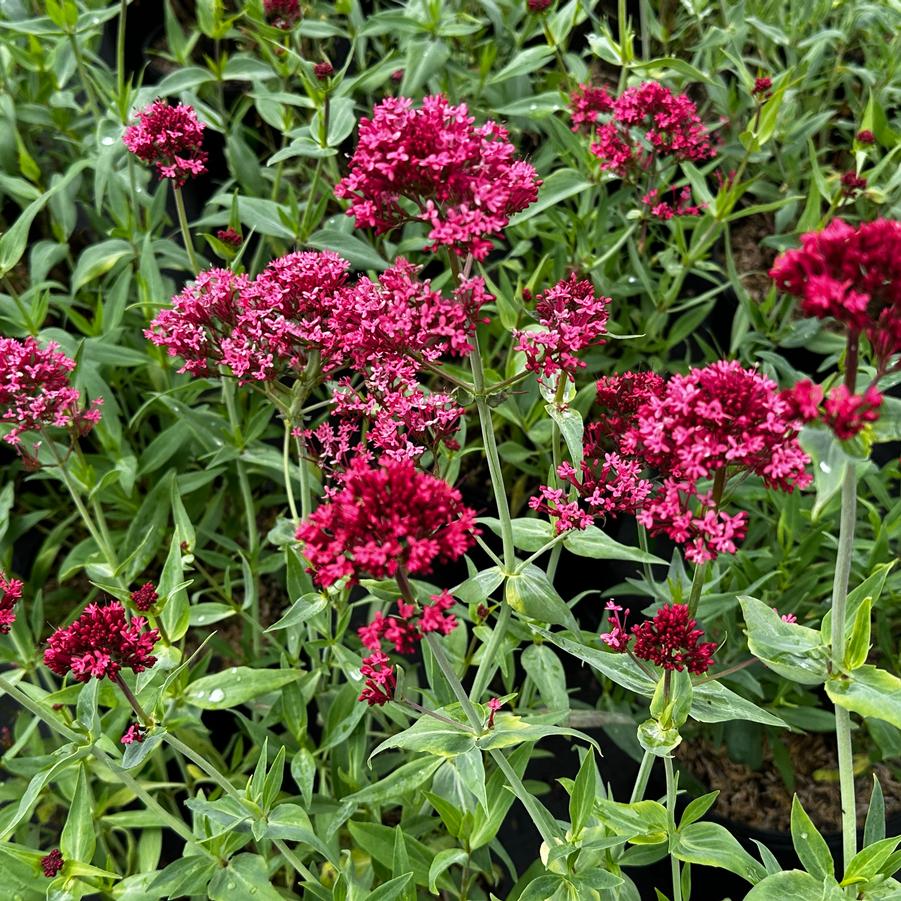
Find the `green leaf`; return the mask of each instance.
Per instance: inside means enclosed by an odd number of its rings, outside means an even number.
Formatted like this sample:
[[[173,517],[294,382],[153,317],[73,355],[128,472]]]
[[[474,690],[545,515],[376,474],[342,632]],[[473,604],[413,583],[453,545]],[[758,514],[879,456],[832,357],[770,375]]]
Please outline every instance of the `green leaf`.
[[[219,871],[219,863],[204,856],[193,855],[179,858],[167,865],[151,883],[148,888],[154,898],[176,898],[187,895],[207,895],[207,886],[213,875]]]
[[[873,785],[863,835],[863,846],[867,847],[884,839],[886,826],[885,819],[885,808],[884,797],[878,777],[873,773]]]
[[[409,728],[382,741],[370,754],[369,761],[379,753],[393,747],[414,751],[430,753],[446,759],[465,753],[475,747],[475,735],[461,723],[458,728],[429,716],[422,716]],[[447,707],[438,712],[446,715]]]
[[[543,182],[540,188],[538,200],[521,212],[513,216],[510,221],[509,226],[518,226],[532,218],[545,210],[570,197],[590,189],[591,185],[581,174],[572,169],[559,169],[550,174]]]
[[[232,858],[224,869],[219,870],[209,883],[208,896],[211,901],[283,901],[282,897],[271,885],[267,864],[264,858],[256,854],[242,853]]]
[[[472,812],[472,828],[468,839],[470,847],[474,850],[488,844],[494,839],[515,799],[507,784],[506,778],[500,769],[495,768],[487,780],[487,815],[480,805]],[[524,744],[508,756],[508,763],[521,780],[530,757],[532,745]]]
[[[53,196],[62,191],[86,168],[92,164],[92,159],[82,159],[72,165],[63,177],[55,176],[49,189],[27,207],[15,222],[0,239],[0,277],[4,276],[18,263],[25,251],[28,241],[29,230],[34,219]]]
[[[666,840],[669,832],[669,817],[664,806],[655,801],[645,800],[629,804],[598,798],[596,814],[599,820],[614,833],[635,844],[658,844]]]
[[[690,716],[700,722],[707,723],[728,722],[734,720],[744,720],[783,728],[787,725],[782,719],[732,691],[717,681],[711,681],[693,684],[693,697]]]
[[[715,84],[714,80],[700,70],[682,59],[674,57],[663,57],[645,61],[632,62],[630,68],[653,78],[664,78],[668,71],[674,71],[693,81],[702,82],[708,84]]]
[[[505,578],[504,574],[499,567],[493,566],[480,572],[456,586],[451,593],[465,603],[479,603],[485,601],[503,582]]]
[[[829,650],[824,644],[820,632],[797,624],[784,622],[776,611],[766,604],[752,597],[740,596],[739,600],[747,627],[748,645],[751,652],[769,668],[785,678],[803,685],[818,685],[823,683],[828,676]]]
[[[826,842],[803,808],[797,796],[793,795],[791,818],[791,834],[794,847],[799,859],[807,872],[821,880],[827,877],[834,877],[834,862]]]
[[[756,884],[745,897],[745,901],[803,901],[840,901],[844,896],[836,886],[837,896],[824,890],[823,882],[804,872],[797,870],[792,870],[772,874]]]
[[[530,563],[519,572],[508,577],[505,589],[505,599],[513,610],[532,619],[542,622],[565,626],[573,630],[578,630],[578,624],[570,609],[553,587],[543,570]]]
[[[865,663],[870,649],[871,625],[871,615],[872,601],[868,597],[859,607],[854,617],[847,643],[843,665],[846,671],[851,672],[857,669]]]
[[[109,271],[121,260],[133,256],[134,250],[130,243],[122,239],[111,239],[88,247],[81,254],[72,276],[71,285],[71,290],[73,294],[77,293],[83,286]]]
[[[514,546],[519,549],[532,553],[539,550],[555,537],[555,528],[546,520],[531,518],[515,518],[511,522]],[[477,523],[486,525],[499,537],[502,533],[502,527],[499,519],[491,517],[480,517]]]
[[[355,269],[381,271],[388,268],[388,264],[368,243],[353,235],[347,234],[334,228],[323,228],[312,234],[306,242],[312,247],[321,250],[333,250],[349,261]]]
[[[289,628],[306,622],[320,613],[328,607],[328,598],[317,592],[313,592],[305,594],[296,600],[285,614],[275,623],[264,631],[270,632]]]
[[[482,752],[477,748],[473,748],[468,751],[453,758],[449,763],[457,772],[464,786],[471,791],[483,808],[487,811],[486,779]]]
[[[714,804],[719,794],[718,789],[693,800],[686,806],[680,821],[680,830],[702,818]]]
[[[367,893],[367,901],[393,901],[398,898],[402,894],[413,877],[413,873],[410,872],[396,877],[381,885]]]
[[[60,851],[65,859],[90,863],[93,856],[96,842],[92,793],[88,783],[85,764],[83,762],[79,767],[74,793],[66,817],[66,821],[60,837]]]
[[[574,783],[570,798],[569,809],[573,838],[578,837],[592,813],[597,793],[597,773],[595,765],[593,751],[589,747],[584,755]]]
[[[901,841],[901,836],[894,836],[876,842],[866,847],[854,856],[846,870],[841,885],[846,886],[869,881],[879,874],[884,865],[890,858]],[[894,870],[889,870],[885,875],[889,875]]]
[[[573,530],[566,537],[563,542],[565,548],[570,552],[576,555],[595,559],[626,560],[643,563],[660,564],[666,565],[666,561],[654,555],[637,548],[621,544],[617,542],[596,526],[589,526],[583,530]]]
[[[863,665],[847,676],[838,676],[828,679],[825,684],[826,691],[830,699],[837,705],[865,717],[885,720],[901,730],[901,679],[883,670],[871,665]]]
[[[640,724],[637,731],[637,735],[639,743],[643,749],[659,757],[669,757],[673,749],[681,743],[682,739],[678,729],[674,727],[664,727],[660,722],[651,718]]]
[[[766,869],[748,853],[726,828],[719,824],[708,822],[695,822],[679,829],[675,848],[673,854],[682,861],[702,865],[722,868],[742,877],[752,884],[758,883],[766,877]]]
[[[554,55],[554,49],[546,45],[531,47],[521,51],[505,66],[488,80],[488,84],[498,84],[515,77],[529,73],[546,65]]]
[[[455,865],[465,865],[470,857],[465,850],[461,848],[448,848],[438,853],[430,866],[428,877],[429,887],[429,891],[437,897],[438,893],[436,882],[441,874]]]
[[[573,408],[559,409],[556,404],[545,404],[545,410],[558,427],[568,449],[572,463],[577,470],[580,466],[583,458],[583,439],[584,425],[581,414]]]
[[[557,654],[545,644],[532,644],[525,649],[521,658],[523,667],[538,689],[540,697],[552,711],[568,710],[570,705],[566,685],[566,678],[563,666]]]
[[[275,839],[285,839],[307,845],[331,863],[335,867],[339,866],[338,858],[324,842],[316,835],[308,815],[299,805],[292,803],[282,803],[273,809],[268,815],[265,836]]]
[[[408,43],[403,77],[400,89],[401,96],[414,96],[429,79],[443,68],[450,56],[450,49],[444,41],[430,39],[423,41],[412,41]]]
[[[393,864],[396,828],[374,823],[362,823],[351,820],[348,825],[353,843],[390,870]],[[406,835],[405,843],[414,880],[418,885],[427,886],[429,872],[434,856],[430,849],[412,836]],[[452,887],[447,878],[439,878],[438,884],[441,889]]]
[[[260,695],[275,692],[284,686],[301,678],[303,674],[299,671],[267,669],[256,669],[242,666],[231,668],[223,672],[205,676],[190,685],[185,694],[186,701],[197,708],[208,710],[217,710],[230,708],[244,703]]]

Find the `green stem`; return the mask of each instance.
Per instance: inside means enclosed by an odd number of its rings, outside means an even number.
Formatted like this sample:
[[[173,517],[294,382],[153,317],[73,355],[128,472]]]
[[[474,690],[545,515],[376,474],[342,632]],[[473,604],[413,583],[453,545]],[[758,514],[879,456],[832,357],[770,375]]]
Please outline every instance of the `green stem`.
[[[557,471],[562,462],[562,434],[555,419],[552,423],[552,454],[554,474],[554,485],[558,486]],[[556,571],[562,551],[562,545],[558,544],[552,550],[546,571],[548,581],[553,583]],[[561,372],[558,378],[554,401],[554,405],[559,411],[562,407],[567,383],[567,376],[566,372]]]
[[[83,85],[92,116],[95,120],[95,124],[99,122],[100,116],[99,107],[94,92],[93,86],[89,79],[84,65],[84,61],[75,34],[70,32],[68,35],[73,52],[79,77]]]
[[[174,186],[174,192],[179,222],[183,240],[188,257],[191,270],[196,275],[199,271],[189,227],[181,187]]]
[[[132,691],[118,673],[113,680],[118,686],[123,693],[127,701],[134,711],[138,719],[142,726],[148,727],[152,726],[152,719],[148,716]]]
[[[646,527],[639,522],[637,528],[639,544],[640,549],[646,554],[649,553],[648,537]],[[650,563],[644,560],[642,564],[645,581],[652,586],[656,585]]]
[[[675,834],[676,798],[676,784],[671,757],[667,755],[664,759],[667,799],[667,809],[669,817],[671,835]],[[673,901],[682,901],[680,865],[678,858],[672,852],[672,840],[670,846],[670,852],[673,886]]]
[[[499,651],[506,633],[511,615],[511,607],[506,603],[502,603],[496,622],[484,651],[481,661],[477,670],[470,694],[471,699],[478,701],[484,693],[498,666]]]
[[[629,802],[631,804],[635,803],[643,799],[649,779],[656,757],[650,751],[645,751],[641,761],[640,766]]]
[[[282,455],[283,476],[292,522],[296,523],[299,519],[295,500],[290,469],[291,424],[287,418],[284,421],[284,433]]]
[[[706,575],[708,564],[704,563],[695,566],[688,602],[689,612],[689,616],[694,616],[698,608],[702,590]]]
[[[301,516],[305,519],[311,514],[313,509],[312,500],[312,491],[305,456],[305,443],[302,435],[295,438],[298,461],[298,471],[301,490]]]
[[[118,101],[121,105],[124,95],[125,74],[124,67],[127,6],[127,0],[121,0],[118,22],[116,53],[117,89],[117,95]]]

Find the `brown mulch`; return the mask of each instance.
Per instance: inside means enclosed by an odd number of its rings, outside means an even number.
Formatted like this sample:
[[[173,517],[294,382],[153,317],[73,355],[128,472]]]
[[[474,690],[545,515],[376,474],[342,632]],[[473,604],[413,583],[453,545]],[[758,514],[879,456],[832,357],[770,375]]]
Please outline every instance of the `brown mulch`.
[[[730,229],[731,246],[736,269],[745,289],[753,300],[759,302],[765,297],[773,283],[767,273],[776,259],[776,250],[763,245],[763,239],[772,235],[775,227],[771,217],[764,215],[754,215],[738,221]]]
[[[701,738],[680,745],[676,752],[679,763],[709,790],[720,790],[713,813],[720,817],[740,822],[755,828],[786,832],[790,829],[792,794],[774,764],[770,749],[765,747],[763,767],[758,771],[729,759],[727,750]],[[795,789],[805,810],[822,832],[840,832],[841,814],[836,754],[833,737],[820,734],[792,734],[785,739],[795,776]],[[866,816],[875,772],[883,789],[887,818],[901,813],[901,782],[885,763],[877,763],[855,778],[858,824],[862,827]]]

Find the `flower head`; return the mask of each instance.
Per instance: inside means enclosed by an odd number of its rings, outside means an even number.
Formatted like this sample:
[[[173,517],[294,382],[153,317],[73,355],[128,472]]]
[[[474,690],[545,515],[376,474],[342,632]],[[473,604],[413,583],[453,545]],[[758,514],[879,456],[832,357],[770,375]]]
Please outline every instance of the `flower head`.
[[[692,195],[690,186],[685,186],[679,191],[674,187],[670,188],[672,203],[659,200],[660,194],[657,188],[652,189],[642,197],[642,203],[648,208],[648,212],[651,217],[666,221],[679,216],[701,216],[702,208],[697,205],[691,204]]]
[[[626,622],[630,613],[629,609],[624,610],[612,600],[606,603],[605,609],[608,613],[608,625],[611,630],[600,635],[601,640],[613,650],[619,653],[626,653],[631,636],[626,630]]]
[[[790,388],[783,390],[780,395],[781,399],[786,403],[790,417],[805,423],[815,420],[820,416],[819,408],[823,398],[822,388],[808,379],[803,379]]]
[[[860,144],[871,145],[876,142],[876,138],[874,134],[871,130],[865,129],[857,132],[856,139]]]
[[[328,490],[325,502],[299,525],[296,533],[319,586],[329,586],[345,576],[355,580],[365,574],[375,578],[392,577],[402,565],[409,574],[429,573],[435,563],[456,560],[474,543],[474,511],[464,506],[459,492],[440,479],[419,470],[408,460],[387,460],[375,467],[363,459],[355,458],[343,475],[339,487]]]
[[[613,172],[620,177],[639,174],[647,170],[656,158],[672,158],[678,161],[701,161],[713,157],[715,152],[695,105],[685,94],[676,94],[657,82],[649,81],[638,86],[626,89],[612,103],[608,120],[597,126],[591,152],[600,160],[602,169]]]
[[[541,13],[547,10],[552,4],[554,0],[527,0],[527,6],[530,11],[534,13]]]
[[[2,438],[9,444],[20,445],[20,434],[27,432],[38,432],[48,427],[68,428],[78,435],[85,435],[99,421],[101,400],[97,399],[89,409],[82,408],[80,392],[72,386],[70,378],[76,362],[57,350],[58,345],[52,341],[42,348],[34,338],[30,336],[22,340],[0,337],[0,424],[13,426]]]
[[[613,107],[613,101],[606,89],[593,87],[581,83],[570,95],[570,111],[573,131],[578,131],[584,128],[589,128],[597,122],[598,114],[609,113]]]
[[[206,172],[207,153],[201,149],[205,124],[198,120],[193,107],[180,104],[172,106],[165,100],[158,99],[137,113],[137,122],[126,129],[123,139],[125,146],[140,159],[155,166],[159,177],[172,179],[176,187],[182,187],[189,177],[200,175]]]
[[[691,674],[702,675],[713,665],[713,654],[716,649],[715,642],[702,642],[704,631],[696,627],[696,621],[690,617],[688,606],[683,604],[667,605],[662,607],[651,620],[632,627],[632,633],[635,638],[633,654],[640,659],[645,659],[665,669],[681,671],[686,668]]]
[[[17,579],[8,578],[4,572],[0,569],[0,634],[7,634],[15,621],[15,605],[21,599],[23,591],[23,582]]]
[[[229,228],[218,230],[216,234],[216,238],[223,243],[234,248],[239,248],[243,242],[243,237],[241,233],[230,227]]]
[[[540,182],[532,165],[517,159],[506,130],[492,121],[476,127],[464,103],[453,107],[442,94],[424,97],[421,108],[414,109],[412,99],[388,97],[375,107],[372,118],[360,119],[358,143],[347,176],[336,185],[335,195],[350,200],[348,214],[354,216],[357,227],[372,227],[381,234],[409,221],[420,220],[428,224],[431,249],[446,245],[459,254],[470,252],[478,259],[483,259],[491,248],[490,237],[501,233],[512,216],[536,200]]]
[[[862,395],[852,394],[845,385],[841,384],[831,390],[824,403],[824,421],[840,440],[849,440],[863,430],[867,424],[878,420],[880,416],[880,408],[883,402],[883,395],[873,386],[868,386]]]
[[[138,674],[157,662],[151,652],[160,635],[156,629],[145,630],[147,620],[142,617],[127,619],[122,605],[116,600],[107,605],[89,604],[80,617],[67,627],[58,629],[50,636],[44,655],[44,662],[56,675],[65,676],[70,672],[76,681],[87,682],[93,677],[115,679],[124,667]]]
[[[360,669],[361,674],[365,680],[365,686],[358,700],[365,701],[371,706],[380,706],[393,699],[396,681],[388,656],[380,651],[375,651],[374,653],[363,659]]]
[[[770,272],[778,287],[801,299],[800,308],[803,315],[822,319],[833,318],[853,332],[866,334],[878,359],[884,362],[901,350],[901,221],[879,219],[854,227],[836,218],[823,231],[802,234],[800,248],[787,251],[779,257]]]
[[[130,598],[136,609],[142,612],[145,612],[151,609],[158,599],[158,595],[152,582],[146,582],[139,588],[130,594]]]
[[[860,177],[855,171],[849,171],[842,174],[840,181],[844,195],[852,196],[866,189],[868,183],[866,178]]]
[[[40,864],[45,877],[50,878],[54,878],[62,870],[64,863],[64,859],[59,849],[55,849],[40,859]]]
[[[275,27],[285,30],[289,29],[300,19],[301,15],[299,0],[263,0],[263,6],[266,17]]]
[[[604,343],[610,298],[597,295],[591,282],[585,279],[581,280],[573,273],[567,280],[562,280],[537,298],[536,312],[543,331],[516,331],[513,336],[518,340],[517,349],[526,355],[526,368],[541,375],[548,376],[564,371],[569,377],[586,364],[576,356],[586,348]]]
[[[494,727],[496,713],[498,712],[503,705],[503,702],[498,698],[492,698],[487,701],[486,706],[489,712],[487,721],[485,725],[486,730]]]
[[[756,97],[761,97],[769,94],[772,87],[772,80],[768,77],[756,77],[751,93]]]
[[[334,74],[334,68],[330,62],[326,61],[322,61],[314,64],[314,75],[319,80],[326,80]]]

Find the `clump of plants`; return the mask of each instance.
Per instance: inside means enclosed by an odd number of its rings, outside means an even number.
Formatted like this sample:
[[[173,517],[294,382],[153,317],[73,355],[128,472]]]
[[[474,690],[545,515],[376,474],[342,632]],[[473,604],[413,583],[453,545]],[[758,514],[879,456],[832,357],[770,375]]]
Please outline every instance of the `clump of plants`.
[[[901,355],[901,247],[896,12],[882,5],[823,5],[814,18],[757,0],[737,7],[639,2],[633,14],[573,0],[380,4],[166,2],[153,29],[137,4],[56,0],[4,7],[0,272],[0,857],[9,898],[416,899],[714,898],[889,899],[901,896],[901,694],[897,562]],[[821,763],[800,767],[799,746]]]

